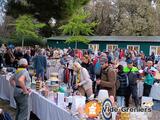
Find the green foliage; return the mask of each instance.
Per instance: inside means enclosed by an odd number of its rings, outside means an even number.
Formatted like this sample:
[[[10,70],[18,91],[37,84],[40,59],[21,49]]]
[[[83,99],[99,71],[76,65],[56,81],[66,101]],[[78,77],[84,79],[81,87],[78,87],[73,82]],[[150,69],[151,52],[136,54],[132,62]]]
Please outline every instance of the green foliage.
[[[59,29],[63,31],[62,32],[63,34],[72,36],[71,38],[67,39],[67,43],[77,42],[81,42],[86,44],[90,42],[89,41],[86,37],[83,36],[83,37],[80,35],[93,35],[94,30],[93,29],[97,24],[96,22],[88,23],[87,24],[86,19],[90,17],[90,14],[86,12],[85,13],[83,9],[80,10],[74,13],[73,15],[67,24],[61,26]]]
[[[65,0],[66,8],[66,13],[68,14],[69,12],[69,15],[72,15],[75,11],[79,9],[84,5],[90,1],[91,0]]]
[[[22,16],[21,16],[17,19],[15,24],[16,30],[16,35],[22,38],[30,37],[33,38],[39,38],[38,31],[39,29],[44,27],[45,25],[46,24],[38,23],[37,24],[37,20],[36,22],[33,17],[29,15],[24,15]]]
[[[79,9],[88,2],[91,0],[18,0],[20,1],[14,0],[10,0],[9,2],[8,0],[7,11],[7,15],[10,15],[16,18],[20,15],[29,14],[33,16],[39,21],[44,23],[48,23],[49,21],[52,17],[56,19],[57,21],[55,28],[51,28],[49,24],[47,24],[47,27],[43,28],[40,33],[45,37],[49,37],[53,34],[51,33],[58,34],[59,34],[58,27],[59,26],[63,23],[78,9]],[[46,29],[47,28],[49,29]]]
[[[18,17],[15,22],[15,24],[9,24],[15,27],[15,31],[13,35],[9,37],[12,38],[14,43],[17,44],[19,44],[22,40],[22,46],[24,45],[24,41],[25,41],[25,45],[27,45],[29,43],[33,44],[34,43],[38,43],[35,41],[41,41],[43,39],[39,34],[39,30],[45,26],[45,24],[37,22],[31,15],[25,15]],[[31,40],[30,42],[27,40]]]
[[[96,4],[91,6],[89,10],[91,11],[92,15],[92,21],[96,20],[100,22],[95,29],[96,29],[96,35],[109,35],[107,36],[113,35],[122,36],[120,35],[129,36],[141,36],[156,35],[160,35],[160,10],[158,6],[160,2],[158,3],[159,0],[156,0],[156,9],[151,3],[152,0],[112,0],[112,2],[111,2],[107,0],[99,0]]]
[[[86,38],[87,37],[81,36],[73,36],[69,38],[68,38],[65,43],[76,43],[77,41],[80,42],[87,44],[91,41]]]

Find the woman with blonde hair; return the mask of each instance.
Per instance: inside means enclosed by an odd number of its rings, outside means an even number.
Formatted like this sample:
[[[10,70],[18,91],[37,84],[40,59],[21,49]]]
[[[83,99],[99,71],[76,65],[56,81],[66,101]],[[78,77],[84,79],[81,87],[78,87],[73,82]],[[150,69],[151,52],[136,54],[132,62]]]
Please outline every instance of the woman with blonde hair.
[[[81,94],[81,95],[85,96],[85,93],[89,99],[93,94],[92,85],[92,81],[88,72],[86,68],[84,68],[77,62],[76,61],[73,65],[73,69],[76,74],[76,87]]]

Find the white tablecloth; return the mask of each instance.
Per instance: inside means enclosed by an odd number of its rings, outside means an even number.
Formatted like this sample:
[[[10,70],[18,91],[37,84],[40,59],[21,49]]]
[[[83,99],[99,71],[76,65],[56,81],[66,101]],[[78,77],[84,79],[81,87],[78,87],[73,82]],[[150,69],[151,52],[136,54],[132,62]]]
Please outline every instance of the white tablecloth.
[[[54,103],[54,101],[52,101],[44,97],[35,91],[33,90],[30,96],[29,101],[29,110],[36,114],[39,119],[42,120],[78,120],[78,118],[77,118],[70,113],[64,109],[61,108]],[[9,80],[6,79],[6,76],[1,76],[0,74],[0,98],[10,101],[11,108],[12,107],[17,108],[15,107],[16,105],[13,96],[13,87],[10,85]]]
[[[156,84],[152,85],[151,92],[150,93],[150,97],[151,97],[156,100],[160,100],[160,85],[154,85]],[[138,91],[138,97],[142,97],[143,95],[143,91],[144,87],[143,86],[144,82],[143,81],[139,81],[137,85]]]
[[[71,115],[72,114],[67,111],[59,107],[53,102],[42,96],[38,93],[35,90],[34,93],[33,91],[31,95],[32,101],[32,112],[36,114],[41,120],[78,120],[77,118]]]
[[[15,103],[13,95],[14,89],[10,84],[9,81],[10,76],[2,75],[4,76],[0,75],[0,98],[6,100],[10,101],[10,106],[14,108],[16,108],[16,103]]]

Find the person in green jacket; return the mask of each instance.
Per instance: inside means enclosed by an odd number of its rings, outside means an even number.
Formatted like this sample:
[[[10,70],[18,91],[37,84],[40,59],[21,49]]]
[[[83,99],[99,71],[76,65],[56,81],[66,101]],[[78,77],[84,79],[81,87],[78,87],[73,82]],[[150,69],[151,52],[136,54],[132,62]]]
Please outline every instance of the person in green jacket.
[[[128,59],[127,62],[127,67],[124,67],[123,72],[127,74],[129,82],[129,85],[126,92],[128,93],[126,94],[125,99],[126,107],[129,107],[129,100],[132,93],[132,97],[134,101],[136,107],[138,107],[139,103],[139,101],[137,95],[137,82],[136,82],[138,78],[139,71],[138,68],[133,66],[133,61],[130,59]]]

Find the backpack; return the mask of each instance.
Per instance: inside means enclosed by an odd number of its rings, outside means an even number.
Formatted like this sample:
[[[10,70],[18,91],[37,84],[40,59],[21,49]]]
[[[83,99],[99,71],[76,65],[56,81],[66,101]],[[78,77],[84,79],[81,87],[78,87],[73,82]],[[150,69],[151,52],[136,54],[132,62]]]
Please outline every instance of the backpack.
[[[128,87],[129,86],[129,80],[128,80],[128,77],[127,74],[123,74],[123,75],[117,75],[116,87],[118,91],[118,89],[120,88],[121,85],[123,84],[123,87]],[[122,82],[123,82],[123,83]]]
[[[96,75],[100,75],[101,73],[101,66],[99,58],[95,65],[95,69],[94,67],[95,73]]]
[[[70,72],[68,68],[65,68],[64,73],[64,83],[68,83],[70,78]]]

